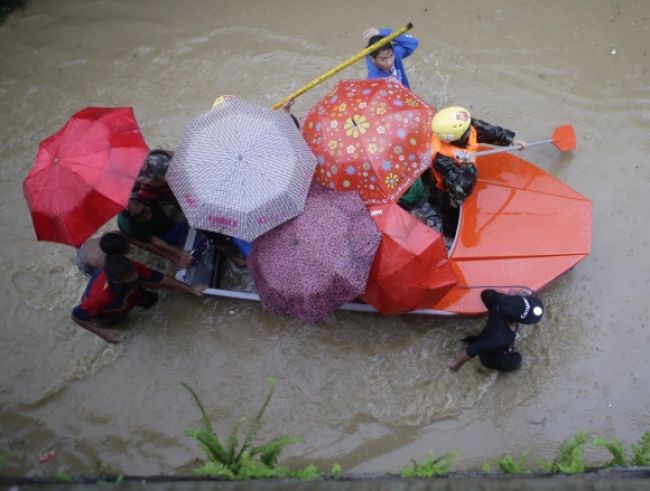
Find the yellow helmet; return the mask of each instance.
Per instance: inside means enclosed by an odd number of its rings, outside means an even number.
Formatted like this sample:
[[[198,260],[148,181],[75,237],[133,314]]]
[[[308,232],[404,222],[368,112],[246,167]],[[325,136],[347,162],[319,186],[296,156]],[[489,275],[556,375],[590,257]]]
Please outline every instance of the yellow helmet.
[[[445,142],[452,142],[461,138],[470,126],[471,120],[471,115],[467,109],[457,106],[451,106],[438,111],[435,115],[432,120],[431,126],[434,134],[441,140]]]

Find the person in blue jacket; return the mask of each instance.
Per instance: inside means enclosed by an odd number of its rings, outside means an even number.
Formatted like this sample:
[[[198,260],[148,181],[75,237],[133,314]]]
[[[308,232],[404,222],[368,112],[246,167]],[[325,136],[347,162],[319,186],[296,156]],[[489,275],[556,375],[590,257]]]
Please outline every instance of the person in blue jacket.
[[[371,79],[376,78],[393,77],[400,81],[405,87],[410,88],[407,76],[403,64],[402,60],[408,57],[417,49],[419,42],[417,39],[407,34],[402,34],[394,39],[389,43],[379,48],[366,57],[368,73],[367,78]],[[392,29],[370,27],[363,32],[362,37],[368,41],[368,47],[392,33]]]

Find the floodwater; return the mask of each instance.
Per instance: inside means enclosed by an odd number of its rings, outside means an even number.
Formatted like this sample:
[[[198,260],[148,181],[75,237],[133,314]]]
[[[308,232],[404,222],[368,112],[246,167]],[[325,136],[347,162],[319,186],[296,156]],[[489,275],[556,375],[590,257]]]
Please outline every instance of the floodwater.
[[[531,460],[551,457],[560,441],[581,429],[634,443],[650,426],[649,254],[650,122],[650,3],[644,0],[521,1],[516,0],[433,2],[255,0],[207,1],[34,0],[25,11],[14,13],[0,29],[0,148],[1,270],[0,449],[12,456],[6,474],[44,475],[57,471],[91,473],[97,461],[113,471],[134,474],[185,473],[203,453],[182,429],[199,425],[199,413],[180,381],[197,389],[223,437],[241,414],[253,415],[262,402],[269,374],[280,380],[259,436],[261,441],[282,434],[303,434],[306,443],[287,448],[283,462],[297,466],[313,462],[327,470],[334,461],[353,472],[394,472],[416,459],[458,448],[461,468],[477,468],[490,458],[531,448]],[[68,318],[84,287],[70,247],[36,241],[21,187],[41,140],[59,128],[72,113],[87,106],[133,106],[149,146],[174,148],[188,119],[208,108],[218,94],[232,94],[269,106],[362,48],[361,33],[368,26],[400,26],[412,20],[422,45],[406,64],[413,90],[438,107],[451,104],[467,105],[477,117],[511,128],[528,141],[548,138],[557,124],[574,124],[579,148],[565,156],[549,145],[528,150],[524,155],[594,201],[592,255],[542,293],[548,313],[539,327],[525,327],[518,345],[525,362],[520,371],[504,376],[482,369],[475,360],[454,375],[445,366],[459,348],[458,339],[480,328],[480,320],[436,320],[337,312],[316,326],[264,313],[257,304],[166,294],[153,310],[134,314],[124,329],[125,342],[113,347],[74,325]],[[300,97],[293,111],[301,116],[335,81],[331,80]],[[356,64],[334,79],[365,77],[364,65]],[[38,465],[38,455],[53,448],[57,459]]]

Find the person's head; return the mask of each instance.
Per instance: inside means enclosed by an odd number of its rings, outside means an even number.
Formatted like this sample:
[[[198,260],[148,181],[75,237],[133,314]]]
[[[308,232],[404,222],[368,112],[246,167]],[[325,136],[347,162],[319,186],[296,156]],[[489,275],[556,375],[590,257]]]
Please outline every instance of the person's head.
[[[138,281],[138,275],[131,260],[130,260],[124,256],[118,255],[110,254],[105,257],[104,270],[108,278],[114,283],[122,285],[130,284]]]
[[[389,72],[394,68],[395,58],[393,48],[390,42],[369,53],[369,57],[371,62],[380,69]],[[375,35],[369,39],[367,47],[369,47],[385,37],[380,35]]]
[[[100,239],[99,244],[101,250],[106,254],[124,255],[129,252],[129,242],[123,235],[113,232],[105,233]]]
[[[440,110],[434,116],[431,123],[431,127],[434,134],[441,140],[448,143],[452,143],[462,139],[469,131],[471,123],[471,113],[466,109],[459,106],[451,106]]]
[[[160,149],[157,149],[150,151],[145,160],[141,172],[141,176],[146,179],[147,179],[150,184],[162,183],[169,167],[170,162],[173,157],[173,153],[169,151]]]
[[[541,320],[544,312],[544,308],[540,299],[533,294],[529,295],[510,295],[492,290],[483,290],[480,295],[486,305],[494,305],[496,312],[509,321],[527,324],[535,324]]]
[[[151,208],[136,197],[132,197],[129,201],[127,206],[127,210],[132,219],[138,222],[146,222],[150,220],[152,216]]]

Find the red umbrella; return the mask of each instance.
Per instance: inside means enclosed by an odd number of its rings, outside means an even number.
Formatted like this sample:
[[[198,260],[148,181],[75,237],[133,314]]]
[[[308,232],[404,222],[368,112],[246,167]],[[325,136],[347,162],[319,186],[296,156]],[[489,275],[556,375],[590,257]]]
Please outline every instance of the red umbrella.
[[[401,195],[428,166],[430,162],[431,119],[436,111],[400,83],[390,78],[341,81],[307,113],[302,128],[303,135],[316,156],[318,164],[315,176],[322,185],[337,190],[357,190],[366,204],[381,204],[397,200]]]
[[[89,107],[74,114],[61,129],[41,142],[34,165],[23,183],[23,188],[38,239],[67,244],[78,247],[102,225],[125,207],[134,183],[148,152],[148,148],[139,130],[132,108],[105,108]]]
[[[361,298],[382,313],[387,315],[425,308],[436,302],[458,282],[447,256],[444,239],[440,233],[424,224],[412,216],[395,203],[370,207],[370,213],[382,234],[382,241],[375,257],[369,276],[366,291]]]

